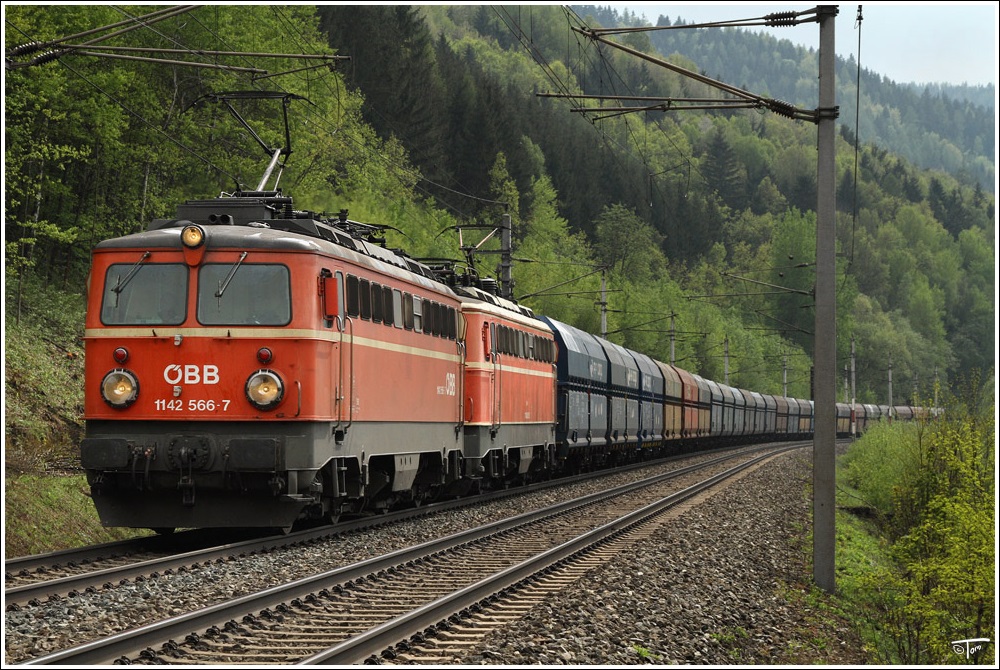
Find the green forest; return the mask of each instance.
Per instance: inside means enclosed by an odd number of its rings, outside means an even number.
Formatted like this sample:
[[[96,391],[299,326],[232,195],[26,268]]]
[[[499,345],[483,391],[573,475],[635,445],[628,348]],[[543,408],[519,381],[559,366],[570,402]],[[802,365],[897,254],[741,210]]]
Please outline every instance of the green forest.
[[[29,312],[36,287],[77,298],[85,293],[90,250],[100,239],[141,231],[153,217],[172,218],[177,204],[255,186],[269,161],[260,143],[287,148],[279,186],[303,209],[331,212],[348,209],[352,219],[387,226],[388,245],[416,257],[464,259],[456,226],[497,223],[506,212],[514,222],[515,296],[537,311],[593,332],[600,332],[600,283],[606,279],[608,339],[677,365],[738,387],[802,397],[810,396],[816,145],[815,125],[759,110],[600,111],[622,103],[579,95],[718,98],[715,89],[606,46],[598,47],[573,28],[634,22],[634,17],[553,6],[213,5],[172,13],[162,6],[11,5],[6,7],[5,307],[8,324]],[[936,388],[994,368],[995,110],[938,90],[915,91],[873,75],[864,84],[862,115],[878,122],[875,138],[854,130],[854,64],[847,62],[837,72],[841,110],[837,144],[838,368],[846,368],[854,341],[858,401],[886,403],[890,357],[897,404],[928,401]],[[700,43],[683,31],[632,34],[621,41],[683,67],[809,107],[813,93],[796,82],[815,79],[816,55],[761,36],[726,29]],[[288,102],[255,98],[234,103],[249,125],[242,127],[212,94],[237,91],[278,92],[296,96]],[[475,256],[480,273],[496,274],[496,255]],[[318,61],[292,58],[296,54],[349,56]],[[741,62],[745,72],[726,72],[726,62]],[[138,28],[129,20],[157,12]]]

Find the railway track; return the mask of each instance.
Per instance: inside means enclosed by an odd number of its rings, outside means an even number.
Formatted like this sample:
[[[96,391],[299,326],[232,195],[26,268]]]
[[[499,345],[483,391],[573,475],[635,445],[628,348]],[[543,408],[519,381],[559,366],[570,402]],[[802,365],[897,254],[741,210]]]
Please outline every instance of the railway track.
[[[86,573],[174,554],[222,544],[219,533],[202,530],[191,530],[168,535],[155,535],[29,556],[11,558],[4,561],[5,573],[5,591],[27,585]]]
[[[344,534],[513,496],[570,484],[606,474],[601,471],[494,492],[475,497],[444,501],[414,509],[406,509],[278,535],[228,529],[201,529],[135,539],[5,560],[5,603],[8,610],[110,588],[135,579],[153,578],[211,563],[318,541]],[[644,462],[618,471],[647,467],[656,462]],[[672,463],[677,458],[667,458],[662,463]]]
[[[558,585],[577,574],[565,567],[572,556],[589,555],[581,567],[601,557],[594,548],[636,528],[640,517],[652,514],[655,509],[669,507],[747,466],[747,462],[714,475],[697,486],[678,483],[678,478],[691,478],[696,470],[726,468],[717,459],[708,465],[702,464],[544,510],[537,511],[306,578],[29,661],[33,664],[83,665],[115,662],[196,664],[219,663],[356,663],[383,652],[407,662],[418,662],[413,649],[432,636],[446,639],[447,628],[501,593],[531,593],[533,575],[549,571],[548,583]]]
[[[461,507],[567,483],[567,479],[493,493],[478,498],[447,501],[414,509],[403,510],[280,535],[212,530],[194,530],[167,536],[154,536],[13,559],[5,561],[5,602],[8,609],[93,592],[136,579],[153,578],[215,562],[322,540],[342,534],[442,512]]]

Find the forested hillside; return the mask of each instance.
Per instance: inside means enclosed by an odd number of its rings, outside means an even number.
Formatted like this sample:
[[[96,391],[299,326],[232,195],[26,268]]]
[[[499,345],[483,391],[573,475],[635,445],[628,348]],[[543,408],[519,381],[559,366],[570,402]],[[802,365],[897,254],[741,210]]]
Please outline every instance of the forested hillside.
[[[808,350],[813,327],[809,301],[762,295],[751,283],[724,278],[730,274],[802,290],[811,289],[812,270],[796,266],[812,256],[815,191],[815,128],[768,114],[733,112],[644,113],[628,115],[571,113],[569,102],[535,95],[541,92],[690,97],[712,94],[706,87],[607,48],[599,51],[570,29],[581,24],[580,15],[555,7],[530,7],[452,7],[344,9],[330,6],[320,11],[334,46],[367,62],[348,73],[348,81],[367,97],[362,112],[382,136],[400,138],[406,146],[437,145],[426,137],[447,137],[448,159],[433,162],[437,182],[455,191],[481,196],[493,155],[502,152],[524,203],[530,205],[529,183],[543,176],[551,179],[570,229],[586,234],[598,261],[613,262],[630,246],[646,250],[658,241],[663,256],[652,262],[620,261],[618,278],[633,287],[646,285],[650,266],[694,295],[713,296],[666,303],[669,310],[726,315],[758,333],[780,329],[785,340]],[[843,124],[838,152],[838,206],[843,278],[840,284],[840,357],[846,361],[851,334],[859,341],[859,368],[873,397],[879,397],[891,353],[897,382],[925,390],[936,373],[992,368],[993,362],[993,196],[946,173],[924,171],[871,142],[859,147],[860,180],[854,189],[854,132]],[[713,343],[690,355],[705,373],[719,375],[724,326],[708,326]],[[631,231],[607,224],[610,202],[641,220]],[[795,70],[815,81],[815,55],[793,53]],[[663,348],[663,342],[627,329],[621,336],[631,345]],[[424,76],[423,84],[394,85],[401,63]],[[476,202],[437,190],[440,201],[475,210]],[[625,38],[633,47],[654,51],[649,36],[642,34]],[[670,60],[696,71],[707,68],[675,55]],[[776,367],[765,355],[743,369]],[[621,323],[639,323],[642,307],[626,306],[634,315]],[[376,38],[366,25],[383,27]],[[992,147],[991,125],[984,139]],[[620,237],[604,239],[612,228]]]
[[[153,217],[173,217],[176,204],[257,184],[269,155],[211,94],[226,91],[280,91],[302,96],[287,102],[291,148],[280,184],[300,208],[331,211],[348,208],[353,219],[390,225],[389,244],[419,256],[461,258],[454,226],[475,221],[495,224],[506,210],[515,220],[515,295],[539,311],[598,333],[600,266],[607,269],[609,338],[669,362],[672,343],[680,366],[738,386],[781,394],[808,396],[815,194],[815,127],[757,111],[600,113],[599,104],[540,97],[544,92],[709,97],[708,88],[610,49],[597,49],[572,29],[581,19],[557,6],[204,6],[111,39],[107,45],[182,49],[169,59],[230,67],[226,69],[108,58],[59,50],[58,44],[12,50],[123,21],[125,11],[113,6],[7,6],[5,229],[8,321],[21,313],[24,286],[39,284],[73,293],[84,292],[89,250],[102,238],[141,230]],[[943,383],[994,365],[994,197],[962,176],[926,170],[862,137],[856,190],[854,133],[844,126],[838,141],[838,349],[842,367],[856,339],[859,400],[884,402],[887,355],[891,355],[898,402],[930,395],[936,374]],[[270,146],[285,145],[282,100],[249,100],[237,104],[252,128]],[[350,55],[333,68],[285,58],[263,58],[262,52]],[[477,259],[483,273],[495,272],[495,256]],[[681,56],[670,60],[695,70],[706,68]],[[649,37],[634,37],[633,45],[652,49]],[[754,281],[801,291],[779,293]],[[255,55],[205,55],[210,50]]]
[[[863,142],[875,144],[923,168],[943,170],[957,177],[961,183],[991,191],[995,188],[996,86],[948,86],[943,84],[920,86],[893,81],[858,64],[853,56],[845,60],[838,56],[836,75],[841,124],[853,129],[860,101],[859,134]],[[808,108],[815,108],[818,95],[816,51],[795,45],[789,40],[798,32],[819,30],[814,23],[785,29],[790,39],[781,39],[740,28],[688,30],[672,29],[648,33],[651,46],[664,55],[677,54],[695,63],[699,71],[742,88]],[[580,16],[591,16],[604,26],[634,26],[649,25],[645,19],[604,7],[573,6]],[[719,20],[752,19],[754,8],[720,7]],[[838,40],[858,38],[848,22],[851,18],[842,7],[838,22]],[[657,26],[682,26],[692,24],[682,16],[658,16]],[[862,25],[862,54],[866,52]]]

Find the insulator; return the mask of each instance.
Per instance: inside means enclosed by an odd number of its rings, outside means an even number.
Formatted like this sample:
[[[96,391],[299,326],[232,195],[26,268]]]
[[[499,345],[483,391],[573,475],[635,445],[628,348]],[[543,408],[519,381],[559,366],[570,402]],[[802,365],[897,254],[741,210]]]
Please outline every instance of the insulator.
[[[9,50],[6,54],[6,58],[13,58],[27,54],[34,53],[45,47],[45,43],[33,41],[16,47]]]
[[[66,52],[63,50],[58,51],[49,51],[35,58],[31,61],[31,65],[41,65],[57,59]]]
[[[785,27],[797,25],[797,12],[791,11],[784,12],[779,12],[768,14],[764,16],[765,25],[777,27]]]
[[[781,116],[784,116],[790,118],[795,118],[796,108],[791,104],[787,102],[779,100],[770,100],[768,103],[768,108],[773,112]]]

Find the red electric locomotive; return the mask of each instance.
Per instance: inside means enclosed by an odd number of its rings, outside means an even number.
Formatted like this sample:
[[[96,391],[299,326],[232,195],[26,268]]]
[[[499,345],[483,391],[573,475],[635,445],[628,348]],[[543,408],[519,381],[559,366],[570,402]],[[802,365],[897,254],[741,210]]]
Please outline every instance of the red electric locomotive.
[[[459,297],[425,266],[350,234],[345,212],[337,226],[291,208],[291,200],[277,192],[258,192],[183,204],[174,220],[155,220],[148,231],[100,243],[94,251],[86,329],[86,434],[80,453],[104,525],[163,528],[229,526],[289,527],[300,517],[335,517],[344,512],[424,499],[461,478],[464,321]]]
[[[467,327],[464,394],[465,404],[464,456],[468,473],[492,483],[530,479],[542,473],[549,473],[558,466],[555,447],[556,379],[554,366],[557,351],[552,332],[546,324],[535,318],[531,310],[475,287],[455,288],[462,300],[462,313]]]

